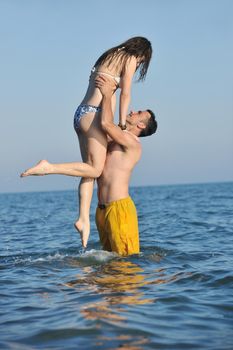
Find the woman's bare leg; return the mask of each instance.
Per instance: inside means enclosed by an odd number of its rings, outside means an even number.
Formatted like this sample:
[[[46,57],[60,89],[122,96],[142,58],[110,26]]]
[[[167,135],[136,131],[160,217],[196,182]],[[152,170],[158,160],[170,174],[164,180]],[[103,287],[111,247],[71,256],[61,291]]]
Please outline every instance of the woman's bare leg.
[[[74,224],[75,227],[80,234],[81,242],[82,242],[82,246],[86,248],[90,232],[90,209],[93,191],[94,179],[92,178],[82,178],[80,182],[78,190],[79,200],[79,217]],[[88,158],[87,139],[80,130],[78,134],[80,149],[83,162],[88,162]]]
[[[46,160],[41,160],[34,166],[33,167],[26,170],[20,175],[21,177],[34,176],[40,176],[54,174],[60,175],[64,175],[78,177],[88,177],[95,178],[100,176],[101,172],[97,169],[90,165],[86,163],[81,162],[61,163],[50,163]]]
[[[100,118],[92,118],[95,116],[86,116],[81,119],[82,129],[78,134],[80,142],[80,147],[82,156],[85,163],[78,162],[68,163],[60,163],[54,164],[50,163],[46,160],[42,160],[33,167],[27,170],[21,174],[21,177],[32,176],[37,176],[55,174],[79,177],[87,177],[87,180],[81,180],[79,188],[79,219],[76,221],[75,226],[80,233],[83,246],[86,247],[90,231],[90,225],[89,214],[93,190],[94,179],[100,176],[102,172],[106,156],[107,139],[100,127]]]
[[[75,227],[80,234],[82,245],[85,249],[86,248],[88,240],[90,233],[90,209],[93,191],[94,181],[94,179],[86,178],[82,178],[79,185],[79,192],[78,190],[79,198],[79,217],[75,223],[74,224]]]
[[[97,123],[93,121],[93,125],[90,125],[89,129],[84,133],[80,131],[78,135],[80,142],[80,148],[83,160],[85,159],[85,162],[57,163],[50,163],[46,160],[41,160],[34,166],[26,170],[20,175],[21,177],[34,176],[40,176],[53,174],[80,177],[98,178],[101,175],[106,155],[106,136],[103,132],[99,127]],[[84,154],[86,151],[86,155]]]
[[[103,168],[106,156],[106,150],[107,144],[106,135],[102,131],[91,128],[84,136],[81,131],[78,135],[79,137],[80,148],[83,160],[92,165],[102,173]],[[94,179],[88,178],[82,178],[80,182],[79,189],[79,216],[78,220],[74,224],[76,228],[80,234],[82,242],[82,246],[86,248],[90,232],[90,209],[93,191]]]

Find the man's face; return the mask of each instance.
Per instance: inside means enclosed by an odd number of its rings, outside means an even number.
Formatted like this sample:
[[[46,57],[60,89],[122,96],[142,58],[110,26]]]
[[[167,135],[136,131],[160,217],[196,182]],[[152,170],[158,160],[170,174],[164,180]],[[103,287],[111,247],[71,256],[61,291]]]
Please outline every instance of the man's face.
[[[147,111],[138,111],[136,112],[132,111],[128,114],[126,118],[126,122],[130,124],[131,126],[132,124],[136,125],[140,122],[142,122],[146,124],[150,117],[150,113]]]

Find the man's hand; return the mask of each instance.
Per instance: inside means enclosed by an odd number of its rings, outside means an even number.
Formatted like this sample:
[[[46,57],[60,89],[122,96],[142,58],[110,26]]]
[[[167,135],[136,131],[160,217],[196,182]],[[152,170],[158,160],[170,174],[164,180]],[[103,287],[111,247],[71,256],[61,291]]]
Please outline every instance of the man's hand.
[[[101,75],[97,75],[97,76],[95,79],[95,84],[100,90],[103,96],[107,97],[111,97],[116,90],[117,89],[117,85],[113,78],[108,77]]]

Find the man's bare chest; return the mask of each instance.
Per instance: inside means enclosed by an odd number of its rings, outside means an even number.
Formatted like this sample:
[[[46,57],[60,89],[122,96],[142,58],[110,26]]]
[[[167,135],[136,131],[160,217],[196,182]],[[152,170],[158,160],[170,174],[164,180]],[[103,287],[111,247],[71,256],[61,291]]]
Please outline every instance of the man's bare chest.
[[[108,143],[107,152],[109,154],[111,154],[115,152],[119,152],[124,153],[124,150],[122,146],[113,141],[112,141]]]

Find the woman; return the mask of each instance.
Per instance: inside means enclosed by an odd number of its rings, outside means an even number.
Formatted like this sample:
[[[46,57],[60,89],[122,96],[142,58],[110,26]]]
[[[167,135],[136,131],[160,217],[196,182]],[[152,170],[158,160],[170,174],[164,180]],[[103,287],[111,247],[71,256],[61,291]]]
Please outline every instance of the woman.
[[[94,182],[94,178],[98,178],[101,174],[103,169],[106,156],[107,137],[101,128],[99,113],[101,112],[101,104],[102,96],[100,91],[95,84],[95,79],[97,75],[104,75],[112,77],[116,83],[116,87],[121,89],[119,104],[119,125],[123,130],[125,129],[126,117],[130,101],[130,95],[132,80],[136,71],[140,72],[138,81],[143,81],[146,76],[152,54],[152,49],[151,44],[145,37],[134,37],[119,45],[108,50],[99,57],[91,71],[88,88],[84,98],[75,113],[74,120],[74,127],[78,136],[82,158],[84,163],[75,163],[75,167],[77,176],[83,176],[88,173],[91,178],[82,178],[79,187],[79,217],[75,224],[76,229],[80,232],[83,247],[86,247],[90,231],[90,225],[89,214]],[[37,166],[23,173],[22,177],[30,175],[44,175],[46,172],[41,161]],[[116,99],[115,93],[112,98],[112,106],[113,112],[115,111]],[[66,168],[69,170],[69,163]]]

